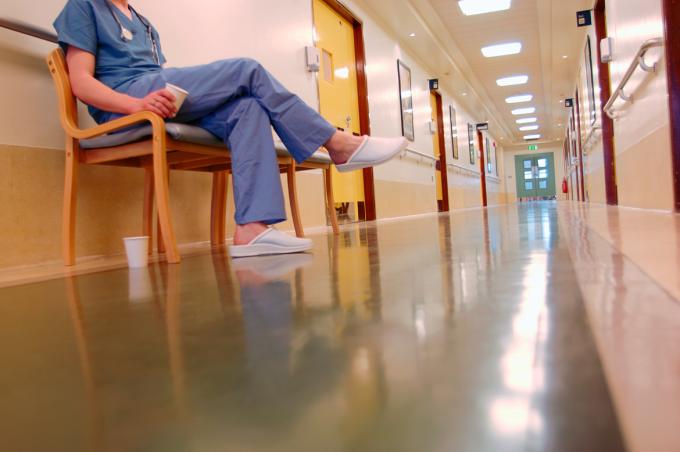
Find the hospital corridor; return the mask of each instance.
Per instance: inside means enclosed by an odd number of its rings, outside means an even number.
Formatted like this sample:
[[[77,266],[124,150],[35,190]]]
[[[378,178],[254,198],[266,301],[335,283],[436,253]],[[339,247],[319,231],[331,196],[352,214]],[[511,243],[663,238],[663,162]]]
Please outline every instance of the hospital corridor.
[[[675,0],[207,0],[44,0],[39,3],[0,0],[0,446],[1,452],[675,452],[680,450],[680,89],[680,3]]]

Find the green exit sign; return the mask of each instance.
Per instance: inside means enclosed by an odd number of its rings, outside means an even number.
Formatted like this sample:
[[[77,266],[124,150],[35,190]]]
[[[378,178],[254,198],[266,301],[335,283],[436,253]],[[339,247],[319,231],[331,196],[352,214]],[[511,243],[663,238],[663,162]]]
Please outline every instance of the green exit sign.
[[[529,151],[537,151],[538,149],[538,145],[529,145],[528,148]]]

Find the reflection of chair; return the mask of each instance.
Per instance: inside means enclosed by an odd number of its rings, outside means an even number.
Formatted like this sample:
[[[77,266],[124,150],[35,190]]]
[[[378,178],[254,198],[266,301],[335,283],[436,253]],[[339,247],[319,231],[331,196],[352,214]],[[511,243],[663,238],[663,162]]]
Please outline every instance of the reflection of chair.
[[[168,357],[170,364],[170,375],[177,412],[181,415],[185,413],[185,401],[186,397],[184,361],[181,344],[180,317],[180,308],[181,300],[179,274],[180,266],[158,266],[161,272],[162,288],[159,288],[156,279],[156,267],[152,266],[148,268],[134,270],[146,273],[146,277],[151,279],[150,284],[153,289],[154,305],[158,308],[166,330],[168,351]],[[90,429],[91,439],[95,444],[87,450],[101,450],[101,420],[97,419],[103,411],[97,403],[95,371],[89,344],[88,329],[85,318],[77,277],[72,276],[65,279],[67,295],[84,384],[86,395],[91,412],[88,417],[92,422]],[[160,296],[164,297],[162,301],[156,300]]]

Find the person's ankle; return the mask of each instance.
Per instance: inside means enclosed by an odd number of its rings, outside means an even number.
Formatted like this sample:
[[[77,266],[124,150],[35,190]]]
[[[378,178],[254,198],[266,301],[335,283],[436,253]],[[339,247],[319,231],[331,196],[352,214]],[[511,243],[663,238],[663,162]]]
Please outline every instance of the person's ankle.
[[[233,241],[233,245],[244,245],[248,244],[256,237],[260,234],[267,229],[267,225],[258,221],[253,223],[244,224],[240,225],[236,225]]]
[[[352,155],[359,147],[361,145],[362,139],[346,132],[337,131],[325,145],[326,148],[329,152],[330,157],[336,165],[346,163]]]

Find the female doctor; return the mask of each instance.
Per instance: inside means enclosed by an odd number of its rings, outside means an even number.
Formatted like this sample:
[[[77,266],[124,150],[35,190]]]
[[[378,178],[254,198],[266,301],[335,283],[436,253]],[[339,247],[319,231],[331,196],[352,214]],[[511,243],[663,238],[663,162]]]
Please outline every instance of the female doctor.
[[[227,59],[204,65],[184,68],[162,68],[165,61],[156,29],[125,0],[69,0],[54,23],[60,45],[65,52],[74,95],[88,105],[90,114],[99,123],[141,111],[150,111],[173,121],[193,124],[205,129],[224,141],[231,151],[237,226],[230,254],[234,257],[301,252],[311,249],[311,240],[291,237],[270,226],[285,220],[285,211],[278,166],[271,130],[272,126],[297,162],[305,161],[321,146],[325,147],[339,171],[352,171],[388,161],[407,146],[405,138],[390,139],[354,136],[337,130],[295,95],[290,92],[256,61],[247,58]],[[173,95],[165,88],[166,83],[177,85],[190,93],[179,112],[175,110]]]

